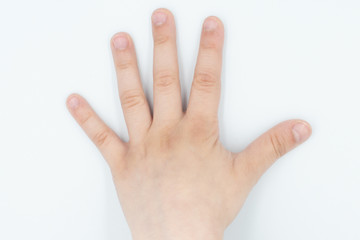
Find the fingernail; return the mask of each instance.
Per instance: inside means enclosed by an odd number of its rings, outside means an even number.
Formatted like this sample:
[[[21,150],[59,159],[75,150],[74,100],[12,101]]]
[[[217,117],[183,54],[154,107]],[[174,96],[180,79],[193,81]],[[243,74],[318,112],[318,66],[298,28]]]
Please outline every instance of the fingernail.
[[[157,26],[159,26],[165,23],[167,19],[167,15],[163,12],[159,11],[156,11],[152,16],[152,20],[154,25]]]
[[[211,18],[207,18],[209,19],[206,19],[203,25],[204,32],[205,31],[213,31],[217,28],[218,24],[217,21]]]
[[[297,143],[301,143],[303,142],[310,137],[311,132],[310,128],[311,127],[304,123],[298,123],[293,126],[292,130],[295,140]]]
[[[127,37],[123,36],[119,36],[115,37],[113,41],[114,45],[115,48],[121,50],[122,50],[126,49],[128,45],[128,41]]]
[[[68,102],[68,105],[71,109],[76,110],[74,109],[78,108],[79,104],[79,101],[77,97],[73,96]]]

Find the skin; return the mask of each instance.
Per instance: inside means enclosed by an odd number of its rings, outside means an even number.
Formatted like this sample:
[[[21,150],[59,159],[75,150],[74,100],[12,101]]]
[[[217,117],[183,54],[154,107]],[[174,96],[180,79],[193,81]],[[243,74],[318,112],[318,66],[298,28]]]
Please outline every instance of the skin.
[[[267,169],[280,157],[305,141],[311,134],[311,126],[305,121],[298,119],[287,120],[278,124],[260,136],[239,153],[234,153],[227,150],[219,140],[218,113],[224,29],[222,22],[216,17],[212,16],[205,19],[202,30],[199,51],[189,101],[186,112],[182,111],[174,17],[168,9],[156,9],[152,16],[152,26],[154,42],[153,73],[154,109],[152,115],[144,94],[139,76],[134,45],[129,34],[122,32],[115,34],[110,41],[117,77],[119,94],[129,134],[129,142],[124,142],[96,114],[85,99],[77,94],[71,94],[66,101],[70,113],[101,152],[110,167],[119,200],[131,231],[134,240],[153,239],[164,240],[187,239],[222,239],[225,229],[235,218],[250,191]]]

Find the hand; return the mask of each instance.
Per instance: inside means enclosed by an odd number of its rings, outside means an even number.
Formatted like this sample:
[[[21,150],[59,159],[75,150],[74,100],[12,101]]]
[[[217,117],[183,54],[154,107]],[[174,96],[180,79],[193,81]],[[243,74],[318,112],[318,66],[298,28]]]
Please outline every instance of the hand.
[[[141,85],[133,41],[127,33],[116,33],[111,40],[112,52],[117,75],[119,93],[130,139],[127,143],[123,142],[95,113],[84,98],[76,94],[70,95],[67,100],[68,109],[79,124],[101,152],[109,165],[120,202],[134,239],[221,239],[226,228],[233,220],[241,208],[249,192],[266,170],[280,157],[306,140],[311,134],[311,127],[307,122],[297,119],[285,121],[275,126],[255,140],[240,153],[233,153],[225,149],[219,140],[218,121],[218,107],[220,95],[220,85],[224,28],[222,22],[216,17],[208,17],[203,25],[199,50],[189,102],[185,114],[182,110],[174,19],[172,14],[167,9],[158,9],[152,15],[154,46],[153,70],[154,110],[152,116]]]

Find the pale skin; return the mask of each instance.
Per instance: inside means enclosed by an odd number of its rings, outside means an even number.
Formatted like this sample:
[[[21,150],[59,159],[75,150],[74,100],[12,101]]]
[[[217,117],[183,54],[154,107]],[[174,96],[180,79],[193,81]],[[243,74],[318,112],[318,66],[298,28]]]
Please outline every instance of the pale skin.
[[[177,53],[175,22],[172,13],[166,9],[156,9],[152,16],[152,26],[154,43],[153,68],[153,85],[154,99],[153,114],[151,112],[141,85],[133,41],[127,33],[119,32],[111,38],[111,47],[117,78],[119,95],[129,135],[129,141],[125,142],[101,120],[84,98],[77,94],[71,94],[66,101],[69,111],[81,127],[98,148],[109,165],[120,203],[134,239],[139,240],[150,239],[154,240],[197,239],[215,240],[222,239],[225,230],[237,215],[250,191],[267,169],[279,158],[308,139],[311,134],[311,126],[305,120],[293,119],[279,123],[257,138],[242,151],[238,153],[228,151],[219,140],[218,115],[224,29],[222,22],[216,17],[212,16],[204,19],[197,61],[187,109],[183,111],[182,106]]]

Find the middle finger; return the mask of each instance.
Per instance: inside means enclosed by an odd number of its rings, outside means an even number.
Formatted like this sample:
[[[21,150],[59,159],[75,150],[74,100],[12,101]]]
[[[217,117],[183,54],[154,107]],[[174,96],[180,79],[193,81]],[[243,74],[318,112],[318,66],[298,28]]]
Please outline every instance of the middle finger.
[[[182,115],[181,89],[179,79],[178,61],[176,43],[176,32],[174,18],[170,11],[166,9],[156,9],[152,16],[152,26],[154,43],[153,68],[153,80],[154,102],[154,115],[153,119],[154,123],[158,123],[165,124],[165,122],[171,122],[179,119]]]

